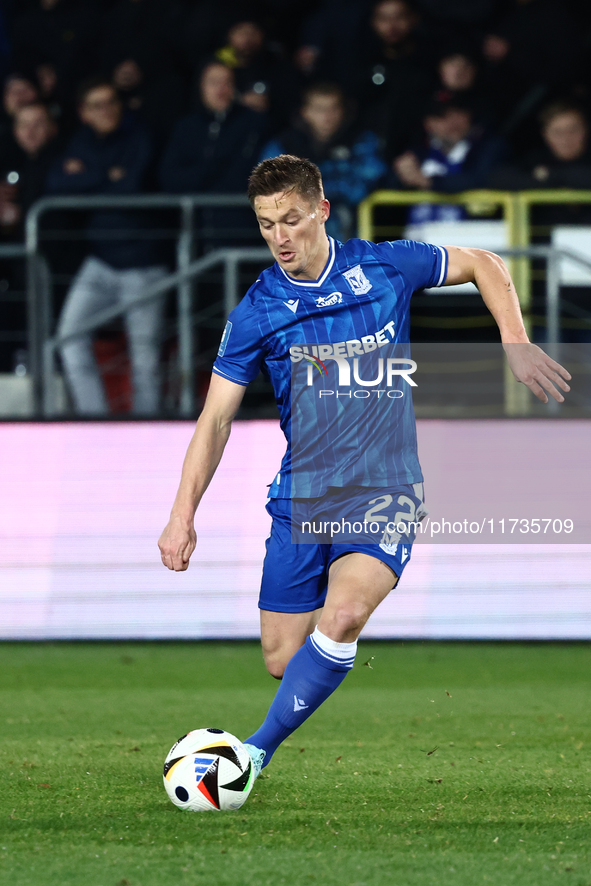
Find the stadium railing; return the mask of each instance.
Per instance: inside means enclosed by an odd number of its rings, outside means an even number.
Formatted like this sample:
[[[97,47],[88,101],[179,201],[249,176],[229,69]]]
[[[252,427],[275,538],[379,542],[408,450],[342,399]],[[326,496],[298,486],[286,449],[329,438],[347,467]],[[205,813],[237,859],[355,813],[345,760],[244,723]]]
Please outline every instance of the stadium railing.
[[[13,244],[0,244],[0,260],[22,260],[26,258],[26,249],[24,244],[15,243]],[[22,332],[16,332],[12,330],[1,329],[0,334],[0,341],[13,343],[17,342],[24,346],[25,342]],[[3,291],[0,295],[0,302],[5,301],[14,300],[13,294],[7,296]],[[19,299],[20,293],[17,296]]]
[[[32,207],[26,219],[26,244],[4,247],[27,260],[27,282],[29,361],[33,383],[34,413],[39,416],[56,415],[55,352],[67,339],[59,340],[53,333],[53,311],[49,268],[42,252],[41,221],[48,212],[64,210],[78,212],[101,208],[154,210],[179,209],[180,223],[176,232],[176,270],[144,294],[139,302],[144,303],[161,298],[172,289],[176,289],[176,335],[178,342],[179,385],[178,414],[189,417],[195,411],[195,351],[193,333],[196,323],[209,320],[211,306],[196,313],[194,309],[193,282],[213,267],[223,266],[223,301],[226,315],[239,298],[238,268],[241,262],[265,261],[269,253],[265,247],[235,248],[216,250],[194,260],[196,209],[249,207],[245,195],[159,195],[122,197],[45,197]],[[531,259],[542,258],[546,263],[546,298],[544,323],[553,356],[558,357],[561,325],[560,306],[560,261],[567,257],[587,271],[591,270],[591,258],[573,250],[531,244],[530,207],[542,203],[591,203],[591,191],[550,191],[512,192],[480,190],[453,195],[420,192],[376,191],[359,206],[359,236],[370,239],[383,239],[401,233],[375,222],[375,208],[381,206],[406,206],[420,202],[464,204],[473,215],[487,217],[500,209],[507,228],[508,249],[498,250],[508,258],[515,279],[526,324],[530,329],[533,321],[540,322],[531,313]],[[524,386],[517,384],[506,367],[504,387],[504,412],[508,415],[528,415],[531,408],[531,398]],[[71,338],[87,334],[123,315],[124,309],[113,308],[102,312]],[[113,232],[118,237],[126,232]]]
[[[266,247],[216,250],[197,260],[193,260],[197,232],[195,226],[195,210],[208,208],[216,210],[249,207],[246,195],[170,195],[159,194],[120,197],[100,196],[44,197],[29,210],[26,221],[27,294],[29,325],[29,356],[33,385],[34,413],[46,416],[55,415],[55,393],[54,358],[56,349],[67,340],[83,336],[120,317],[134,304],[145,304],[163,297],[169,290],[176,289],[176,315],[179,363],[179,411],[181,416],[193,415],[195,407],[195,355],[193,330],[201,315],[194,313],[192,283],[204,272],[222,263],[224,270],[224,305],[226,315],[238,299],[238,267],[241,262],[265,260],[269,255]],[[97,209],[136,210],[180,209],[180,222],[176,236],[176,271],[151,288],[136,302],[128,304],[126,309],[115,308],[103,311],[74,335],[62,340],[52,335],[53,313],[51,290],[48,280],[46,261],[41,253],[41,221],[47,213],[57,211],[74,211],[83,212]],[[114,237],[127,235],[123,232],[114,232]]]
[[[41,379],[42,414],[46,417],[55,417],[57,409],[57,393],[55,387],[55,353],[64,344],[93,332],[108,323],[122,316],[132,308],[158,300],[175,287],[179,293],[177,303],[180,375],[180,396],[179,411],[181,416],[192,416],[195,409],[195,390],[193,326],[210,315],[210,308],[197,312],[193,311],[190,284],[206,271],[221,264],[224,270],[223,295],[224,317],[228,315],[240,300],[237,270],[240,262],[264,260],[268,257],[268,249],[262,248],[236,248],[216,250],[201,258],[188,264],[185,268],[169,275],[146,290],[142,297],[128,302],[125,306],[106,309],[94,315],[93,319],[80,327],[76,332],[65,336],[48,337],[42,342],[43,364]]]

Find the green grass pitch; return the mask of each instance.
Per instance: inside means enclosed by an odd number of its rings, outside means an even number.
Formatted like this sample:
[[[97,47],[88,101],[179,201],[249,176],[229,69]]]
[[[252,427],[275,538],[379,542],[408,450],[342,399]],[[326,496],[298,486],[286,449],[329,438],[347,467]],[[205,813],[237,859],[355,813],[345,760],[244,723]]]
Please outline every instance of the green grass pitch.
[[[277,753],[240,812],[185,814],[170,805],[161,783],[162,762],[173,741],[191,728],[215,726],[245,737],[262,719],[277,685],[264,671],[259,647],[253,643],[4,644],[0,646],[0,885],[7,886],[269,886],[312,884],[327,886],[472,886],[477,883],[498,886],[591,886],[591,648],[587,645],[409,643],[361,643],[356,667],[339,690]]]

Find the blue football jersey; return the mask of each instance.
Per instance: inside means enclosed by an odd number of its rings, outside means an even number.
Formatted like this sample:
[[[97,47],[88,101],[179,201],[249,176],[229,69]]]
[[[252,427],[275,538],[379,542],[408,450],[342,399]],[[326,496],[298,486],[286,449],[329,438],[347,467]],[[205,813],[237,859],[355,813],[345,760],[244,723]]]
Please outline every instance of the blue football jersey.
[[[373,243],[355,238],[344,244],[329,238],[329,259],[317,281],[298,281],[289,276],[277,263],[263,272],[228,318],[213,372],[235,383],[247,386],[263,368],[273,386],[288,447],[270,490],[271,498],[318,497],[332,487],[357,486],[380,488],[417,483],[423,480],[417,454],[416,431],[411,392],[413,370],[409,352],[410,300],[414,290],[444,285],[447,273],[447,251],[442,247],[411,241]]]

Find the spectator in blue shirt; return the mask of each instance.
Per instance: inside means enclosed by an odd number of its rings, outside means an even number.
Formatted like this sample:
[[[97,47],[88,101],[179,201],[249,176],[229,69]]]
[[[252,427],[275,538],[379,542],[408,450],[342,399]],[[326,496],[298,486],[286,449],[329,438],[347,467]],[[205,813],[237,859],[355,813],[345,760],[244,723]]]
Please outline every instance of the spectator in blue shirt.
[[[499,138],[486,136],[481,127],[473,125],[471,109],[457,101],[447,102],[434,102],[424,117],[425,140],[413,150],[406,152],[395,159],[393,165],[395,174],[394,187],[454,193],[485,186],[493,169],[502,158],[505,150],[504,143]],[[409,221],[414,224],[432,221],[448,221],[464,217],[464,209],[460,206],[424,203],[411,208]]]
[[[73,137],[63,156],[50,171],[47,184],[48,192],[53,194],[106,195],[125,195],[141,193],[152,156],[151,140],[143,126],[130,117],[124,116],[121,102],[114,88],[108,81],[96,79],[83,84],[79,93],[78,112],[83,125]],[[155,261],[153,245],[149,240],[127,236],[112,238],[113,231],[132,232],[146,226],[141,214],[115,210],[93,211],[90,216],[91,250],[70,287],[58,326],[58,335],[64,336],[75,332],[101,310],[112,305],[125,305],[141,297],[147,288],[165,275],[166,269]],[[139,307],[130,307],[124,316],[131,360],[133,381],[133,412],[148,416],[157,412],[159,403],[159,333],[162,310],[161,302],[153,302]],[[61,350],[63,365],[76,412],[104,416],[108,411],[107,400],[94,355],[90,335],[84,335],[65,344]]]
[[[261,160],[285,153],[312,160],[321,170],[326,198],[331,202],[332,213],[327,225],[330,234],[340,240],[345,240],[355,234],[355,209],[386,173],[387,167],[382,157],[378,137],[369,130],[359,131],[347,117],[344,97],[339,87],[332,84],[320,84],[307,89],[297,123],[267,144],[262,153]]]

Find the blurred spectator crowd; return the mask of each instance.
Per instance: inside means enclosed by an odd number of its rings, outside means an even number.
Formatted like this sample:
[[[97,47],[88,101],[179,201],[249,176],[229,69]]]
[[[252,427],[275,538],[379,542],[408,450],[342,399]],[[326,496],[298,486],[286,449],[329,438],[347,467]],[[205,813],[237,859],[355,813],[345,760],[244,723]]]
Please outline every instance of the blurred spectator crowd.
[[[0,226],[5,233],[18,230],[28,206],[43,193],[243,192],[249,171],[257,160],[281,151],[309,156],[322,167],[329,199],[335,204],[334,232],[344,237],[353,233],[353,208],[374,187],[430,188],[449,192],[486,185],[507,188],[562,186],[587,187],[591,172],[587,133],[591,93],[591,8],[575,0],[270,0],[252,3],[208,0],[5,0],[0,18],[0,65],[4,79],[0,134]]]
[[[329,232],[343,239],[355,233],[355,206],[376,186],[456,192],[470,188],[591,187],[588,117],[591,107],[591,4],[576,0],[226,0],[6,0],[0,10],[0,70],[3,80],[0,120],[0,231],[5,239],[22,239],[25,213],[38,198],[46,194],[244,193],[249,172],[258,160],[284,152],[308,157],[319,164],[333,209]],[[66,335],[99,305],[126,301],[167,271],[142,239],[101,240],[101,229],[123,227],[117,211],[96,211],[87,222],[95,241],[68,294],[59,328]],[[159,312],[127,317],[138,412],[152,412]],[[106,411],[87,341],[77,340],[61,351],[78,410]],[[460,211],[457,207],[423,204],[412,208],[410,222],[435,220]],[[142,218],[125,216],[127,226],[142,227]]]

